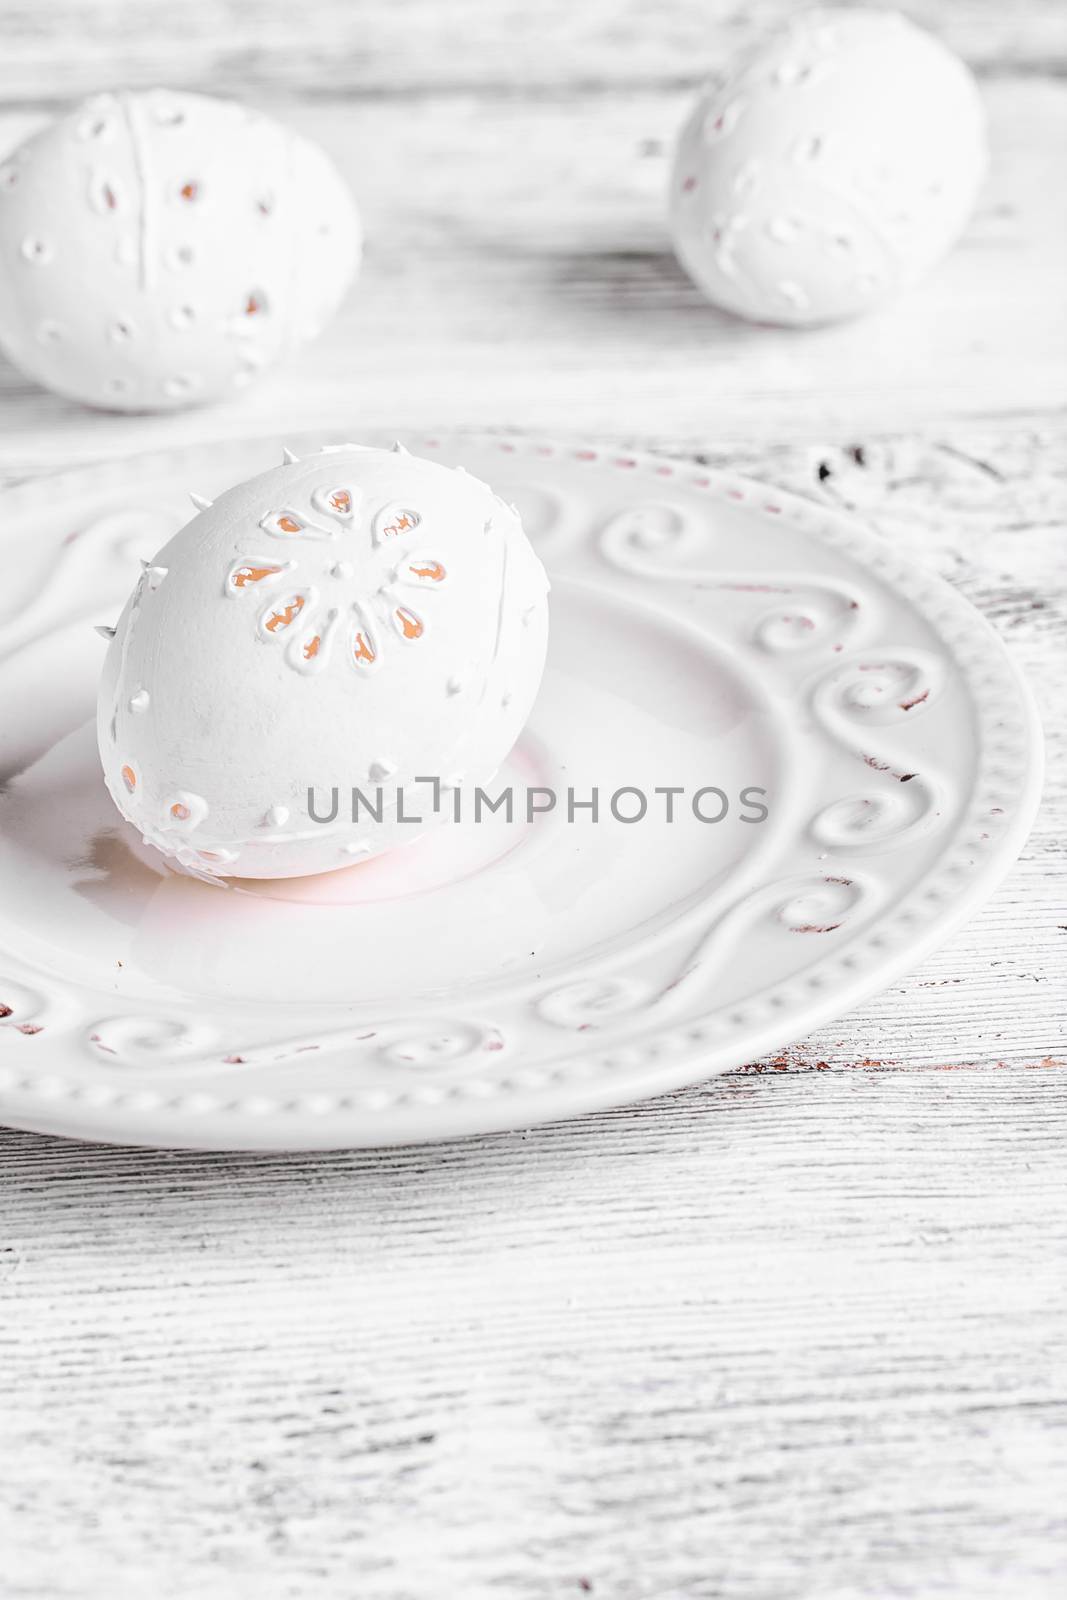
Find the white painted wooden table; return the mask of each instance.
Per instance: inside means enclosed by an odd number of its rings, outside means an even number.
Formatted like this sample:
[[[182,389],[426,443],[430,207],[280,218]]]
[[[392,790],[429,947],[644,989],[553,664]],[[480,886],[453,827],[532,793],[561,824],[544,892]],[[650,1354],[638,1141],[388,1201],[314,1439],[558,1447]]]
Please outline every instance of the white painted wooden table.
[[[1067,1581],[1067,1247],[1065,1001],[1064,526],[1066,28],[1054,0],[915,0],[909,7],[979,68],[997,153],[979,213],[953,259],[910,299],[855,327],[789,335],[732,323],[702,304],[670,258],[660,203],[670,139],[700,72],[790,1],[596,0],[308,0],[0,0],[1,143],[14,141],[66,96],[118,82],[171,82],[246,95],[324,141],[352,179],[371,234],[363,284],[322,346],[232,407],[162,421],[89,415],[0,369],[0,480],[182,439],[345,423],[416,431],[445,420],[638,443],[727,463],[858,510],[957,584],[999,628],[1039,693],[1049,737],[1048,799],[1022,863],[988,909],[935,960],[824,1034],[688,1093],[582,1122],[433,1149],[293,1158],[144,1154],[0,1132],[0,1591],[7,1600],[335,1600],[465,1600],[593,1594],[612,1600],[849,1600],[859,1596],[1058,1597]]]

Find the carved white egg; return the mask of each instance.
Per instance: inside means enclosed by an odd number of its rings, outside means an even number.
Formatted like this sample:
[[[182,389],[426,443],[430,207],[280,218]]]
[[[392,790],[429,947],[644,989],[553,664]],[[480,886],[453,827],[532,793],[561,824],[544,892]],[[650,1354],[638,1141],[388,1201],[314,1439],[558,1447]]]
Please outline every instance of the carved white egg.
[[[48,388],[100,408],[128,411],[167,411],[238,391],[289,351],[317,336],[334,313],[354,275],[360,255],[359,220],[350,194],[322,149],[271,118],[238,104],[183,92],[153,90],[97,96],[45,127],[0,164],[0,346],[22,371]]]
[[[986,167],[985,119],[977,87],[967,68],[939,41],[894,12],[819,10],[801,14],[706,87],[680,136],[670,190],[672,225],[678,258],[714,303],[748,319],[785,324],[815,324],[855,316],[918,279],[948,251],[971,213]]]
[[[286,877],[334,870],[413,839],[449,811],[449,794],[491,782],[526,723],[540,684],[547,641],[547,577],[514,511],[474,476],[402,452],[346,445],[284,464],[231,489],[201,511],[147,565],[121,615],[108,651],[99,692],[99,743],[107,786],[119,809],[149,843],[191,873],[211,877]]]

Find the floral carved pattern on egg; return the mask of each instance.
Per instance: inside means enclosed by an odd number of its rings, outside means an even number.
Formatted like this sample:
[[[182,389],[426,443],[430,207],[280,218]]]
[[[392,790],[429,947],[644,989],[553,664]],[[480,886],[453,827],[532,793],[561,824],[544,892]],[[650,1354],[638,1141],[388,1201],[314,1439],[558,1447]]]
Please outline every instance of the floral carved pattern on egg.
[[[421,640],[428,622],[403,593],[406,588],[437,589],[448,580],[445,566],[434,554],[403,548],[422,521],[419,511],[390,503],[364,518],[360,490],[343,485],[313,492],[312,505],[322,520],[291,507],[269,510],[258,525],[270,537],[294,547],[296,558],[281,561],[258,555],[242,559],[226,573],[225,593],[251,604],[258,634],[265,642],[282,641],[288,665],[302,673],[322,672],[343,639],[343,659],[361,676],[380,667],[386,639],[393,635],[405,645]],[[344,540],[351,559],[323,559],[322,543],[336,545]],[[315,574],[318,582],[299,582]]]

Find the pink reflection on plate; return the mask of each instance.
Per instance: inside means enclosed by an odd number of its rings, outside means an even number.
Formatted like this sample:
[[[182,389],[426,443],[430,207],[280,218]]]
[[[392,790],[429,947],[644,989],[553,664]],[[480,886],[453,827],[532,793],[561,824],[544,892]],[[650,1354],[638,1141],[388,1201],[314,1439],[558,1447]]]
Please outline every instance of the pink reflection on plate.
[[[445,820],[432,820],[421,834],[413,823],[411,843],[334,872],[298,878],[265,880],[232,879],[229,886],[239,894],[281,902],[324,906],[355,905],[388,901],[439,890],[477,876],[512,854],[552,820],[544,817],[529,825],[525,819],[525,788],[547,785],[550,761],[535,739],[527,732],[492,783],[483,786],[492,801],[509,785],[514,791],[514,820],[509,823],[504,813],[483,812],[480,822],[472,821],[474,790],[462,792],[463,819],[456,824],[448,814],[451,795],[441,795]],[[419,798],[425,793],[426,811],[418,812],[420,800],[406,802],[410,810],[432,818],[430,788],[420,785]]]

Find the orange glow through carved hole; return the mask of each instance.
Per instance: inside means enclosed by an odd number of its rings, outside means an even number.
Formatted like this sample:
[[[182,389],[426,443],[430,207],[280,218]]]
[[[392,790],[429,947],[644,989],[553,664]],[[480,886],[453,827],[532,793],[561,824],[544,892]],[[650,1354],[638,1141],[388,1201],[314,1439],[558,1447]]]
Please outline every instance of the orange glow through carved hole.
[[[266,630],[272,634],[285,629],[292,624],[303,608],[305,603],[303,597],[297,596],[273,613],[267,620],[265,624]]]
[[[235,571],[231,580],[234,587],[240,589],[259,582],[280,572],[281,568],[274,566],[257,567],[249,566],[244,566]]]
[[[406,608],[401,607],[396,610],[396,617],[404,637],[409,640],[418,639],[423,633],[424,629],[422,621]]]

